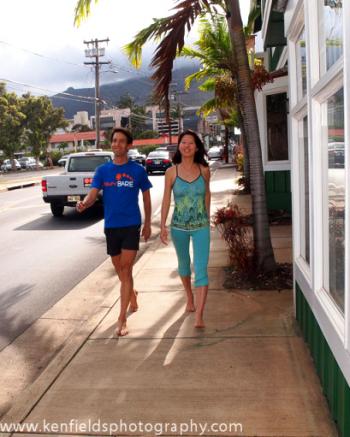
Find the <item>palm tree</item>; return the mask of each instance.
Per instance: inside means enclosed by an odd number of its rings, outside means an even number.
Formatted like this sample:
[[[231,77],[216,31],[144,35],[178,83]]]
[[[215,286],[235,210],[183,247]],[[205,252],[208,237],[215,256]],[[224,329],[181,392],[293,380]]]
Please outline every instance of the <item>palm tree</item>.
[[[228,141],[228,128],[231,126],[240,126],[242,133],[242,137],[245,138],[243,125],[239,105],[235,83],[236,67],[232,60],[232,51],[230,38],[225,17],[217,15],[211,17],[210,20],[205,18],[201,20],[201,25],[199,31],[200,38],[194,43],[194,48],[190,47],[184,47],[179,56],[199,60],[201,64],[200,70],[188,76],[185,81],[185,85],[188,90],[193,80],[201,81],[205,78],[209,79],[198,88],[204,91],[215,91],[215,97],[204,104],[199,111],[208,116],[212,111],[218,111],[225,127],[225,153],[227,157]],[[243,146],[245,158],[244,163],[244,174],[247,181],[250,179],[249,170],[249,156],[247,148],[244,142]]]
[[[185,32],[190,30],[196,19],[203,17],[207,12],[215,16],[220,9],[226,14],[232,48],[232,62],[236,67],[237,71],[236,76],[237,80],[238,98],[242,106],[243,125],[245,129],[250,160],[251,187],[254,223],[253,222],[254,244],[257,270],[270,271],[276,268],[276,264],[272,247],[268,219],[262,156],[259,134],[259,129],[252,83],[246,47],[245,38],[238,0],[181,0],[176,3],[173,14],[165,18],[155,19],[151,25],[138,33],[132,44],[134,49],[133,60],[139,63],[143,46],[149,39],[155,39],[160,41],[156,49],[151,65],[155,70],[151,78],[155,81],[154,91],[157,97],[165,99],[167,111],[169,111],[168,93],[172,77],[172,72],[174,60],[184,47]],[[80,20],[88,15],[90,11],[91,0],[78,0],[76,8],[76,17],[75,21],[78,25]]]

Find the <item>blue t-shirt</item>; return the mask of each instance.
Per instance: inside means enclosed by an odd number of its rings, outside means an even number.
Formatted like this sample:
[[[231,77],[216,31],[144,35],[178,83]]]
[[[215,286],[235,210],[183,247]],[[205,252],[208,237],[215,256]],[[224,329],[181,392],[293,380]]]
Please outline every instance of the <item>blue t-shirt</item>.
[[[142,166],[129,160],[126,164],[118,165],[110,162],[100,165],[95,172],[91,187],[103,190],[103,198],[105,217],[105,228],[114,228],[130,226],[136,226],[141,224],[141,215],[138,200],[139,190],[146,191],[152,187],[145,170]]]

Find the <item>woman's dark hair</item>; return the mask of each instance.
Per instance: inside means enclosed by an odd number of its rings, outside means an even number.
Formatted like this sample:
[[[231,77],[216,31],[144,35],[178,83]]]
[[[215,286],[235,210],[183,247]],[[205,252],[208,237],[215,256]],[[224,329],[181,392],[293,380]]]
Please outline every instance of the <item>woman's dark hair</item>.
[[[194,139],[198,150],[196,152],[194,156],[194,162],[202,165],[207,167],[208,163],[205,158],[207,155],[204,145],[197,133],[189,129],[184,131],[179,135],[178,140],[177,148],[175,153],[173,157],[173,164],[177,164],[181,163],[182,159],[181,153],[179,149],[182,140],[185,135],[191,135]]]
[[[120,133],[124,134],[127,139],[127,144],[132,144],[133,140],[133,139],[132,135],[130,131],[126,129],[121,127],[116,127],[118,128],[114,128],[111,134],[110,140],[112,143],[114,134],[119,132]]]

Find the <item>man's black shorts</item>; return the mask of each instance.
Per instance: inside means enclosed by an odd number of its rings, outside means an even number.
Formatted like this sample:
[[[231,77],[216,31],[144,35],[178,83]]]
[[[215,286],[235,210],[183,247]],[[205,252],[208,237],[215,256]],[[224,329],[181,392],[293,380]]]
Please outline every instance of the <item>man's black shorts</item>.
[[[111,256],[116,256],[121,253],[122,249],[129,250],[139,250],[140,232],[140,226],[128,226],[130,227],[110,228],[105,228],[105,232],[107,245],[107,254]]]

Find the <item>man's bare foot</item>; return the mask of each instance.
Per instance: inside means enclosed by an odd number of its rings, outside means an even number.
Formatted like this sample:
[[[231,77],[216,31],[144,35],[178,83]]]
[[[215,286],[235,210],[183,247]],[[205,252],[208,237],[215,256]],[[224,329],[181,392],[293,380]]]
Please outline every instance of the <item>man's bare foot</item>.
[[[202,318],[200,317],[201,318],[196,318],[195,325],[194,324],[195,328],[205,328],[205,324]]]
[[[119,320],[119,318],[117,322],[116,335],[119,336],[124,336],[128,334],[128,332],[126,324],[126,320]]]
[[[195,306],[193,300],[191,301],[192,300],[188,300],[187,303],[186,308],[186,312],[195,312]]]
[[[130,312],[136,312],[138,309],[138,305],[137,300],[138,292],[135,290],[133,290],[133,293],[131,295],[129,309]]]

